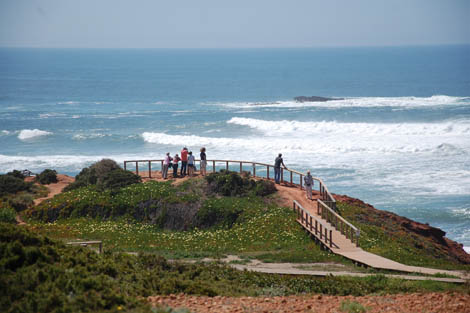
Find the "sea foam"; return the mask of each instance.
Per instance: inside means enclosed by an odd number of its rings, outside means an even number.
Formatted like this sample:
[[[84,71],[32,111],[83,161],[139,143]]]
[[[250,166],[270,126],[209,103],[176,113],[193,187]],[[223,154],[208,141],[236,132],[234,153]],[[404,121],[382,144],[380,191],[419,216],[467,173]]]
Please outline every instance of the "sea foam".
[[[25,141],[26,140],[30,140],[39,137],[50,135],[52,135],[52,132],[45,131],[37,129],[24,129],[19,132],[18,137],[21,140]]]
[[[430,97],[350,97],[337,100],[332,100],[324,102],[298,102],[293,100],[270,102],[241,102],[215,103],[218,105],[237,108],[269,107],[284,108],[319,107],[328,107],[332,108],[349,107],[395,107],[406,108],[425,107],[438,106],[461,105],[470,105],[470,97],[457,97],[442,95],[435,95]]]

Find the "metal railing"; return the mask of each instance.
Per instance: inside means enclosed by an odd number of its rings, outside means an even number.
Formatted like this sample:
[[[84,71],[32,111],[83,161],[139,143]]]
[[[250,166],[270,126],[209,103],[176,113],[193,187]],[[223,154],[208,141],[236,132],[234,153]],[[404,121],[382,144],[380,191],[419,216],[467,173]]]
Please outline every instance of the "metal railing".
[[[217,168],[222,169],[239,171],[241,173],[244,171],[249,173],[254,177],[264,177],[268,179],[274,179],[274,166],[270,164],[249,161],[227,160],[207,160],[207,168],[212,167],[212,172],[216,172]],[[306,174],[298,171],[286,168],[281,168],[280,178],[281,182],[297,186],[303,190],[303,179]],[[152,178],[152,163],[160,165],[157,169],[161,171],[163,168],[164,159],[157,159],[153,160],[124,160],[124,169],[128,170],[128,164],[134,164],[136,174],[142,173],[143,171],[139,169],[139,164],[144,163],[146,168],[148,169],[147,174],[149,178]],[[314,177],[313,178],[318,184],[318,190],[323,201],[328,204],[334,210],[336,210],[336,201],[324,183],[320,178]],[[200,164],[200,159],[195,161]],[[259,174],[265,174],[264,176]]]
[[[333,232],[331,228],[316,217],[311,215],[306,209],[302,207],[302,205],[295,200],[293,200],[293,209],[297,214],[297,220],[311,233],[324,242],[326,246],[332,248],[334,244],[333,241]]]

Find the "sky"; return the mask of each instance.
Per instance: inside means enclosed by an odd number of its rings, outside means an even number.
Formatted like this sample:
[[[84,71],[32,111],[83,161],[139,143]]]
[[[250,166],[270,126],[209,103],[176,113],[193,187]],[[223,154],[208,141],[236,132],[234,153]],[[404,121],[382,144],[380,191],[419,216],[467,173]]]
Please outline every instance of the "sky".
[[[0,47],[94,48],[275,48],[341,46],[380,46],[413,45],[470,44],[470,0],[245,0],[40,0],[0,0]]]

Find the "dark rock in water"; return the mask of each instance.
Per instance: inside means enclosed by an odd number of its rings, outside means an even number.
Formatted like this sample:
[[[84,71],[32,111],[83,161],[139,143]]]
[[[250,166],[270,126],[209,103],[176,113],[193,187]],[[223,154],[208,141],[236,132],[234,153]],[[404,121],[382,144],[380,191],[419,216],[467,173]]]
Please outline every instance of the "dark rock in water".
[[[331,98],[315,96],[309,96],[311,97],[305,96],[299,96],[294,98],[295,101],[303,103],[304,102],[325,102],[335,100],[345,100],[342,98]]]

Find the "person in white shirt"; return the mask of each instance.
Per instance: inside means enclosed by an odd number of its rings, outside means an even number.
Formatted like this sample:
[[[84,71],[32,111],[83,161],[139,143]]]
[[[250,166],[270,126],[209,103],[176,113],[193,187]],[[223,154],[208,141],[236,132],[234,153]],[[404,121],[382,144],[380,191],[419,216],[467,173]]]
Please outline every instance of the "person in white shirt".
[[[167,152],[163,164],[162,173],[162,177],[163,179],[167,179],[168,174],[168,170],[171,162],[172,161],[172,157],[170,156],[170,152]]]
[[[192,151],[189,151],[188,160],[188,173],[190,177],[192,177],[194,176],[195,166],[195,158],[192,153]]]
[[[314,183],[313,178],[311,175],[310,171],[307,171],[307,175],[304,178],[306,193],[306,195],[307,199],[312,200],[312,190]]]

